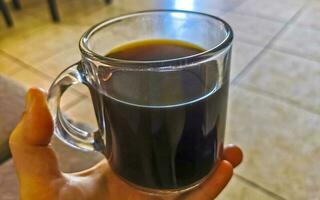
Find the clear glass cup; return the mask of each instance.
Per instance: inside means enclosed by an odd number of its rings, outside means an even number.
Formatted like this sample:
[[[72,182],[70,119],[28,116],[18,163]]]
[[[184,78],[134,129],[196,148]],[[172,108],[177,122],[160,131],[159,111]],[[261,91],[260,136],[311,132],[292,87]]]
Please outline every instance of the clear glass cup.
[[[154,10],[129,14],[104,21],[90,28],[81,38],[79,47],[82,55],[82,59],[62,72],[56,79],[49,90],[48,99],[49,106],[55,125],[55,133],[61,140],[75,148],[87,151],[98,151],[104,154],[114,172],[128,183],[146,191],[179,191],[195,187],[209,176],[214,170],[222,156],[228,93],[231,50],[233,34],[229,25],[219,18],[209,15],[195,12],[168,10]],[[165,39],[186,41],[202,47],[205,51],[194,55],[167,60],[149,61],[134,61],[117,59],[105,56],[114,47],[134,41],[149,39]],[[64,92],[71,86],[80,83],[86,85],[90,91],[98,125],[97,130],[93,132],[87,132],[78,128],[65,119],[60,107],[60,99]]]

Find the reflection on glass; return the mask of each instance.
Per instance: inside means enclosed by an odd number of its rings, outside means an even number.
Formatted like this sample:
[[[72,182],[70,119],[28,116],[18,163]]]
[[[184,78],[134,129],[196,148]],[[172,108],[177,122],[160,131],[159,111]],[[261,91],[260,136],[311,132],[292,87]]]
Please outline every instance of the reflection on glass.
[[[190,11],[194,10],[195,3],[194,0],[175,0],[174,3],[174,8],[180,10],[192,10]]]

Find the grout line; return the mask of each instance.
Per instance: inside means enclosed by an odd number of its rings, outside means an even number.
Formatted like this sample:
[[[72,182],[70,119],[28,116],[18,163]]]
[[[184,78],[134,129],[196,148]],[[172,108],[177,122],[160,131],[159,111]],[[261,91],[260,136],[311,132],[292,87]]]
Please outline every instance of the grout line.
[[[238,178],[243,182],[244,182],[249,185],[265,194],[274,198],[274,199],[281,200],[285,200],[287,199],[271,191],[256,183],[255,182],[248,179],[238,174],[233,174]]]
[[[280,96],[274,93],[259,89],[256,88],[250,85],[245,84],[242,83],[237,85],[237,87],[239,87],[261,95],[266,96],[273,99],[273,100],[275,99],[281,102],[297,108],[313,114],[320,115],[320,112],[316,111],[315,110],[308,107],[309,106],[304,106],[300,104],[293,100],[289,99],[290,98]]]
[[[52,79],[52,77],[33,67],[29,64],[28,64],[22,60],[18,58],[17,58],[14,56],[1,49],[0,48],[0,53],[1,53],[7,57],[13,60],[21,65],[26,68],[36,73],[40,74],[45,77],[48,78]]]
[[[256,42],[252,41],[242,38],[237,38],[237,41],[244,43],[245,43],[256,46],[263,47],[263,48],[268,44],[264,44],[266,45]]]
[[[316,28],[312,26],[307,25],[303,24],[301,24],[297,23],[297,24],[292,25],[295,26],[300,26],[305,30],[316,31],[320,31],[320,28],[317,28],[316,26]]]
[[[297,57],[303,59],[305,59],[311,61],[320,63],[320,59],[315,58],[311,56],[306,55],[302,55],[289,50],[281,47],[273,47],[275,46],[268,48],[268,50],[274,50],[279,52],[282,53]]]
[[[49,79],[53,79],[52,77],[35,68],[28,64],[18,58],[17,58],[6,52],[0,49],[0,53],[1,53],[5,56],[13,60],[29,70],[30,70],[35,73]],[[66,110],[70,109],[72,107],[80,102],[84,99],[86,98],[86,96],[80,92],[74,89],[70,88],[70,90],[78,95],[78,98],[68,103],[64,106],[62,107]],[[15,71],[10,74],[13,75],[21,70],[13,70]]]
[[[320,28],[316,28],[312,26],[307,25],[298,23],[294,24],[290,24],[290,26],[292,26],[299,27],[300,29],[300,27],[304,29],[304,30],[315,31],[320,31]]]
[[[231,84],[238,84],[240,79],[254,66],[253,64],[257,62],[257,61],[263,54],[265,52],[272,46],[273,42],[277,39],[279,35],[283,33],[292,21],[299,16],[307,4],[305,3],[295,14],[289,21],[285,23],[285,25],[281,28],[279,32],[275,34],[264,48],[248,63],[244,68],[231,82]]]
[[[50,76],[47,74],[38,69],[33,67],[29,64],[12,55],[1,49],[0,48],[0,53],[1,53],[5,56],[13,60],[18,63],[23,67],[41,76],[43,77],[41,78],[46,78],[52,81],[54,80],[54,77]],[[75,89],[70,88],[70,92],[71,91],[75,93],[80,96],[84,96],[83,94]],[[10,75],[13,75],[21,70],[16,70],[15,72]]]
[[[234,11],[233,13],[239,15],[241,15],[249,17],[254,17],[260,19],[266,20],[274,22],[286,24],[287,22],[285,21],[273,20],[269,18],[265,17],[260,17],[253,15],[245,14],[241,12]],[[298,24],[291,24],[292,21],[291,20],[289,26],[301,27],[302,28],[305,30],[314,31],[318,32],[319,30],[320,32],[320,28],[315,28],[309,25],[302,24],[296,23]],[[230,13],[232,14],[231,11]]]
[[[291,18],[290,18],[287,20],[283,20],[277,19],[267,16],[266,16],[259,14],[251,14],[247,12],[243,11],[234,10],[233,13],[240,15],[251,17],[254,17],[259,19],[266,20],[279,23],[284,23],[284,24],[291,20]],[[300,7],[298,10],[301,9]]]
[[[234,10],[233,13],[240,15],[246,16],[249,17],[254,17],[259,19],[271,21],[281,23],[286,23],[286,20],[282,20],[269,17],[261,15],[249,14],[246,12],[242,11],[238,11]]]

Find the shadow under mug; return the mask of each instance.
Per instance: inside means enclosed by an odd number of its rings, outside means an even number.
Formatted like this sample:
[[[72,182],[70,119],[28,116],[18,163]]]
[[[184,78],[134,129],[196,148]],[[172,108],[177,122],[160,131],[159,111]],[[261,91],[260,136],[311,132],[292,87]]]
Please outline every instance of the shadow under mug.
[[[195,187],[213,172],[222,155],[227,105],[231,50],[233,34],[229,25],[219,18],[205,14],[187,11],[163,10],[154,10],[134,13],[110,19],[97,24],[84,33],[80,40],[81,61],[69,67],[60,74],[49,89],[48,100],[50,111],[53,117],[55,134],[64,142],[78,149],[89,151],[98,151],[104,154],[114,172],[126,182],[146,191],[175,191],[184,190]],[[135,61],[115,59],[105,56],[113,47],[134,41],[149,39],[165,39],[186,41],[202,47],[205,51],[191,56],[167,60],[155,61]],[[95,132],[87,132],[78,128],[70,122],[65,119],[60,107],[60,99],[64,92],[71,86],[80,83],[86,85],[89,89],[95,111],[98,127]]]

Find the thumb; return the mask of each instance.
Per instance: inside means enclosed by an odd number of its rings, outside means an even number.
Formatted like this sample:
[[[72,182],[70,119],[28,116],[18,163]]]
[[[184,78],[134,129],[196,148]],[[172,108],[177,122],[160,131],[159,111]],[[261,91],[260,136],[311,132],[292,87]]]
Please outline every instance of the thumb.
[[[26,106],[25,111],[21,120],[11,134],[9,142],[11,151],[19,178],[20,182],[27,180],[37,181],[54,179],[62,176],[59,170],[56,157],[52,149],[48,146],[53,132],[53,122],[46,103],[46,96],[40,89],[33,88],[28,91],[26,98]]]
[[[11,135],[10,142],[36,146],[45,146],[49,144],[53,131],[53,125],[52,121],[51,116],[47,107],[45,95],[41,90],[35,88],[31,88],[27,93],[26,98],[26,104],[24,113],[22,118],[20,122],[14,130]]]

